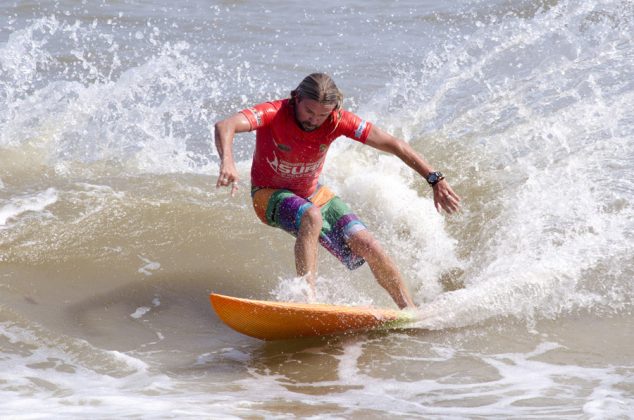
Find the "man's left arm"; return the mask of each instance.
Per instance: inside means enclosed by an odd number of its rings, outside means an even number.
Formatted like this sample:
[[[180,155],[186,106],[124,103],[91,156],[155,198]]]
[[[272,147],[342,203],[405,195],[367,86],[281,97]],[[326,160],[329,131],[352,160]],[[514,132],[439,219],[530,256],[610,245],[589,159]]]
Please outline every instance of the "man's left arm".
[[[434,172],[433,167],[406,142],[393,136],[392,135],[373,125],[365,143],[379,150],[395,155],[424,178],[426,181],[430,174]],[[434,205],[439,213],[443,209],[448,213],[452,213],[459,210],[460,197],[455,193],[446,180],[442,179],[433,186]]]

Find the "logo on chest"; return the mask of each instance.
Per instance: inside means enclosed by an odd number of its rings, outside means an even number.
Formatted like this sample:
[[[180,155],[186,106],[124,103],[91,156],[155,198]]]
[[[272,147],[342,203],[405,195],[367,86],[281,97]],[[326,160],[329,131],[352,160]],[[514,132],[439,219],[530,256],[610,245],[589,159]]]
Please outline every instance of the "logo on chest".
[[[323,158],[315,162],[290,162],[279,159],[275,153],[273,153],[273,159],[271,160],[267,158],[267,162],[272,169],[278,174],[284,177],[300,177],[312,174],[319,170],[323,162]]]

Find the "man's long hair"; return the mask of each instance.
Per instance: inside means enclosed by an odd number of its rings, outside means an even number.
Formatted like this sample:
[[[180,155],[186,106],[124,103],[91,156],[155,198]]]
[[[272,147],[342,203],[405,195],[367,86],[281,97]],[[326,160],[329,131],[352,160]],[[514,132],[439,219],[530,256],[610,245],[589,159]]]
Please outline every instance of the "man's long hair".
[[[332,78],[328,75],[324,73],[313,73],[304,78],[297,88],[291,92],[291,100],[294,104],[297,100],[306,99],[312,99],[324,105],[335,105],[335,111],[341,108],[343,99],[343,95],[336,85]]]

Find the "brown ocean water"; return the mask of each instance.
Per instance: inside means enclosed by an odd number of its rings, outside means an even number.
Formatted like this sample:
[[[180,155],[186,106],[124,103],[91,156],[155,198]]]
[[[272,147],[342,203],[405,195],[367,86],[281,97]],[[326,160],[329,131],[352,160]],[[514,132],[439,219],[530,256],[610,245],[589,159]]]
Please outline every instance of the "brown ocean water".
[[[294,3],[186,2],[182,4],[130,2],[18,2],[0,6],[0,328],[0,418],[386,418],[631,418],[634,411],[633,220],[634,177],[634,70],[631,38],[634,11],[628,2],[416,2],[298,5]],[[419,321],[406,330],[317,339],[266,343],[237,334],[221,323],[208,303],[210,291],[260,299],[302,300],[304,285],[294,277],[293,238],[259,223],[251,208],[248,184],[253,135],[239,136],[235,144],[243,183],[236,197],[214,187],[217,164],[210,128],[215,120],[249,105],[288,94],[306,72],[330,71],[346,94],[346,107],[407,140],[446,174],[463,199],[462,213],[447,218],[435,212],[428,187],[397,160],[340,138],[330,152],[323,180],[349,202],[395,258],[420,306]],[[323,302],[394,307],[366,267],[349,273],[325,252],[321,252],[318,294]]]

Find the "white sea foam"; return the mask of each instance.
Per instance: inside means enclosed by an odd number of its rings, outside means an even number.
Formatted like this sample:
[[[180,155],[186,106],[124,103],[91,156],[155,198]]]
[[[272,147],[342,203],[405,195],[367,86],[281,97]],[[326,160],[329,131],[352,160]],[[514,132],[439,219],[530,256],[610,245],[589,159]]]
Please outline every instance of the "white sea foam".
[[[58,201],[58,191],[54,188],[50,188],[46,190],[33,194],[29,194],[13,197],[5,201],[0,208],[0,227],[5,226],[11,221],[26,213],[31,212],[38,213],[42,212],[48,207]]]
[[[30,329],[3,322],[0,326],[0,335],[9,338],[12,345],[30,349],[28,352],[21,352],[20,357],[4,358],[0,361],[2,367],[0,393],[2,397],[2,415],[40,417],[55,412],[60,416],[84,415],[100,406],[107,405],[111,413],[132,413],[140,408],[130,408],[131,402],[146,407],[148,413],[159,409],[151,401],[150,394],[163,391],[171,387],[171,381],[168,377],[158,374],[150,373],[146,363],[129,355],[116,351],[106,351],[95,348],[83,341],[61,336],[49,337],[47,332],[39,328]],[[123,392],[124,389],[135,390],[132,394]]]
[[[144,306],[136,309],[134,313],[130,314],[131,317],[137,319],[141,318],[151,310],[151,308],[146,306]]]
[[[139,319],[141,318],[152,310],[152,307],[149,306],[141,306],[136,309],[134,313],[130,314],[130,318],[131,317],[135,319]],[[160,306],[160,299],[156,296],[152,301],[152,306],[156,307]],[[159,332],[159,339],[162,339]]]
[[[337,278],[318,276],[315,282],[315,299],[314,303],[321,303],[368,306],[373,304],[373,299],[357,289],[350,283]],[[276,286],[271,292],[274,299],[279,301],[302,302],[309,302],[310,290],[307,280],[302,277],[294,277],[292,278],[280,278]]]
[[[582,412],[595,418],[628,416],[634,406],[621,387],[628,383],[628,378],[615,367],[598,368],[556,363],[541,360],[562,347],[557,343],[543,342],[532,351],[525,353],[474,354],[471,350],[451,349],[449,358],[410,355],[407,362],[422,369],[436,368],[435,372],[444,371],[444,376],[404,381],[389,375],[376,378],[366,373],[372,362],[364,358],[366,349],[362,341],[355,338],[341,341],[342,351],[338,359],[338,380],[320,381],[317,385],[321,387],[335,386],[348,387],[340,392],[320,395],[321,402],[348,408],[350,416],[357,410],[377,410],[403,416],[420,416],[463,417],[495,415],[500,416],[540,416],[558,418],[566,418]],[[283,375],[263,374],[253,369],[254,378],[240,381],[247,388],[257,387],[263,391],[257,401],[280,395],[289,402],[306,403],[305,396],[285,389],[288,378]],[[460,364],[469,358],[487,378],[477,378],[477,371],[471,381],[460,379]],[[294,382],[294,386],[311,388],[317,384]]]
[[[140,255],[138,257],[141,261],[145,263],[143,266],[138,269],[138,272],[143,274],[147,276],[151,276],[152,275],[154,271],[158,270],[161,268],[161,264],[158,262],[152,261]]]
[[[438,281],[441,274],[462,265],[456,253],[457,241],[447,233],[443,217],[437,213],[430,196],[420,197],[415,186],[424,183],[421,177],[394,157],[379,156],[377,151],[343,143],[333,148],[326,172],[329,172],[325,181],[331,186],[362,215],[370,230],[375,232],[387,250],[397,261],[403,272],[404,276],[418,294],[420,300],[429,300],[443,291]]]

